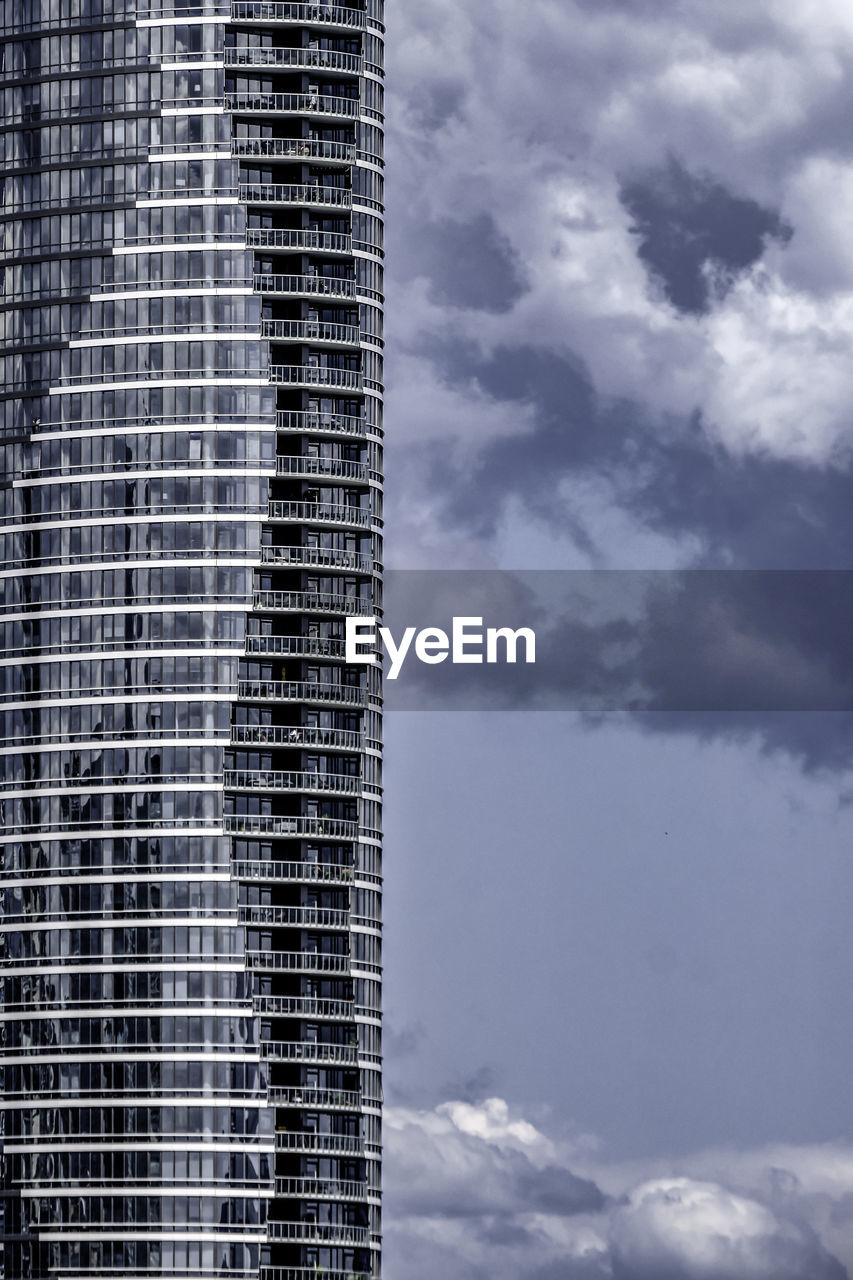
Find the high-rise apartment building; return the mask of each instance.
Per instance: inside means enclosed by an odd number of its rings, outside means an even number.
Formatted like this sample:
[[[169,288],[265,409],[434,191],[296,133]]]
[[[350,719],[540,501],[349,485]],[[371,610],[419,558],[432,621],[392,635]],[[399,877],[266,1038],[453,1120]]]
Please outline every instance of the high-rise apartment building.
[[[382,174],[382,0],[348,0],[347,5],[250,0],[4,0],[0,38],[2,98],[2,567],[0,924],[3,1270],[5,1280],[118,1276],[292,1280],[379,1276],[380,1202],[380,689],[378,668],[345,663],[344,621],[381,608]]]

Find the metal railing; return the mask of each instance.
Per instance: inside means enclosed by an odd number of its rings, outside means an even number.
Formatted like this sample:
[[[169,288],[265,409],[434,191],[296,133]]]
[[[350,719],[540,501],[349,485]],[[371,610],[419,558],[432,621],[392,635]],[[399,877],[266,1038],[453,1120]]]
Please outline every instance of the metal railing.
[[[286,972],[333,974],[347,976],[351,973],[350,957],[306,952],[278,952],[265,950],[256,952],[246,951],[246,961],[249,968]],[[280,1053],[275,1050],[281,1046],[278,1042],[263,1042],[262,1056],[279,1060],[350,1062],[350,1058],[343,1059],[331,1056],[317,1056],[310,1053],[302,1054],[295,1051],[316,1046],[299,1044],[282,1046],[295,1052]]]
[[[262,681],[240,680],[238,684],[237,695],[241,700],[256,701],[318,702],[338,703],[356,707],[365,706],[367,701],[367,690],[361,687],[328,683],[272,680]]]
[[[252,204],[297,205],[314,205],[329,206],[348,211],[352,205],[352,194],[351,189],[310,184],[240,183],[238,190],[239,202]]]
[[[239,908],[239,918],[242,922],[255,925],[291,926],[301,928],[347,930],[350,924],[350,913],[346,911],[328,908],[261,905],[244,905]]]
[[[355,436],[364,436],[372,428],[360,417],[337,414],[285,410],[277,412],[277,430],[282,431],[293,431],[303,433],[341,434]]]
[[[366,508],[343,504],[319,503],[300,501],[271,500],[269,504],[268,519],[273,522],[290,522],[294,521],[302,523],[343,525],[363,529],[369,529],[372,523],[378,523],[377,518]]]
[[[277,475],[300,476],[318,476],[357,481],[367,483],[371,474],[371,468],[366,464],[345,459],[308,455],[279,456],[276,460],[276,471]]]
[[[224,785],[227,789],[244,790],[284,791],[288,790],[357,795],[361,789],[361,781],[359,777],[304,771],[254,770],[225,770],[224,775]]]
[[[235,879],[264,881],[271,880],[282,881],[289,880],[298,882],[352,885],[354,878],[354,867],[326,863],[269,861],[257,859],[239,859],[231,861],[232,873]]]
[[[276,1196],[286,1197],[305,1197],[326,1200],[351,1200],[366,1201],[369,1193],[367,1183],[348,1180],[288,1177],[275,1177]]]
[[[327,387],[361,393],[365,384],[361,371],[310,365],[269,365],[269,381],[275,385],[284,385],[318,387]]]
[[[255,609],[276,612],[290,612],[356,616],[364,617],[373,616],[376,610],[372,601],[351,595],[306,592],[300,591],[272,591],[255,591],[252,604]]]
[[[301,657],[342,658],[346,655],[343,640],[306,636],[252,635],[246,637],[246,654],[251,655],[271,655]]]
[[[357,75],[361,73],[363,61],[360,55],[310,47],[290,48],[260,48],[248,46],[235,46],[224,49],[224,66],[265,66],[327,69]]]
[[[358,346],[362,338],[359,326],[312,320],[263,319],[261,323],[261,332],[263,337],[274,340],[308,342],[333,343],[337,345]]]
[[[298,3],[287,0],[231,0],[231,19],[236,22],[291,23],[337,26],[360,30],[365,27],[365,14],[362,10],[328,3]]]
[[[314,747],[352,751],[362,751],[366,742],[365,736],[356,731],[323,728],[315,726],[234,725],[231,730],[231,740],[233,744],[286,745],[296,747]],[[285,593],[266,593],[271,594],[289,594]]]
[[[307,275],[286,275],[255,273],[252,283],[255,292],[342,298],[350,300],[355,298],[356,282],[352,279]],[[316,190],[335,190],[331,188],[319,188]]]
[[[270,1220],[267,1225],[269,1237],[274,1240],[284,1240],[323,1243],[333,1245],[367,1246],[371,1240],[368,1227],[361,1227],[322,1223]]]
[[[279,546],[261,548],[261,563],[266,564],[326,568],[368,575],[380,568],[369,554],[348,551],[334,548]]]
[[[233,156],[242,156],[272,158],[317,160],[329,163],[355,164],[357,158],[355,144],[326,141],[318,139],[296,138],[254,138],[234,137],[231,141],[231,151]]]
[[[226,112],[241,113],[322,115],[355,119],[359,115],[360,107],[359,99],[343,96],[312,93],[246,92],[229,92],[224,95],[224,104]]]
[[[344,819],[295,815],[244,814],[231,814],[224,817],[224,829],[229,834],[267,834],[281,837],[356,840],[359,835],[359,826],[357,822]]]
[[[272,228],[248,228],[246,232],[246,243],[248,247],[260,247],[274,249],[314,251],[330,253],[352,254],[352,237],[346,234],[315,231]]]

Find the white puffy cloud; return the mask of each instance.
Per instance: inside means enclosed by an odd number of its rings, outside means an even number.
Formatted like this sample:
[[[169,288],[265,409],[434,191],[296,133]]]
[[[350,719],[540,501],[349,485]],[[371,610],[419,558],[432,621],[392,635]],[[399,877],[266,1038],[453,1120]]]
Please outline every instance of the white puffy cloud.
[[[684,1177],[657,1179],[632,1190],[627,1203],[613,1214],[609,1235],[613,1273],[616,1280],[843,1280],[846,1274],[839,1262],[825,1253],[811,1228],[779,1219],[770,1209],[756,1201],[734,1193],[717,1183],[701,1182]]]
[[[847,1280],[848,1272],[836,1255],[853,1256],[853,1152],[846,1148],[785,1148],[749,1153],[720,1151],[679,1159],[677,1172],[664,1173],[665,1161],[608,1165],[591,1138],[556,1136],[525,1118],[500,1098],[475,1103],[451,1101],[429,1110],[393,1107],[386,1110],[386,1263],[398,1280],[413,1280],[436,1270],[449,1280],[661,1280]]]

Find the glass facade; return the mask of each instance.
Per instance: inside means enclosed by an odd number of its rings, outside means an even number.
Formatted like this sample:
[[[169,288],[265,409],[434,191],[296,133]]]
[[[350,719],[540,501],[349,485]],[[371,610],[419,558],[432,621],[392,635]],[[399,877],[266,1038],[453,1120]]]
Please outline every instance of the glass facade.
[[[203,0],[182,5],[131,0],[17,0],[6,5],[0,29],[2,289],[0,715],[0,1033],[2,1273],[6,1280],[112,1276],[250,1280],[363,1280],[380,1275],[381,691],[378,668],[345,663],[344,620],[381,611],[383,73],[381,0],[353,0],[346,6],[278,0]]]

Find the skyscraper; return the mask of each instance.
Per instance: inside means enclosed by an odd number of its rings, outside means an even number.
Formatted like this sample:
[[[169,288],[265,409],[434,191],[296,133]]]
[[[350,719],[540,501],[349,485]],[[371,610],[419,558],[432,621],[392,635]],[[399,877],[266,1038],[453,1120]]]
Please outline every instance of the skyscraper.
[[[3,595],[0,941],[3,1261],[5,1280],[113,1276],[291,1280],[379,1276],[381,688],[377,668],[344,663],[344,619],[376,613],[381,565],[382,217],[382,0],[349,0],[348,6],[269,0],[208,0],[146,8],[146,0],[5,0],[2,49]]]

